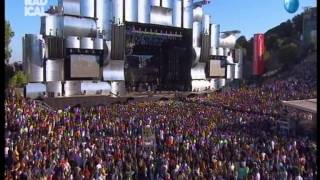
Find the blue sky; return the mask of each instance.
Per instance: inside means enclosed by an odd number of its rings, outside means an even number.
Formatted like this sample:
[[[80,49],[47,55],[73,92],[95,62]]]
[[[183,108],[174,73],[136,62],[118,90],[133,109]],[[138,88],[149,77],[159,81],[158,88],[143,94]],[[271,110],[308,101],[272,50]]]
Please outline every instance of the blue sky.
[[[317,6],[316,0],[300,0],[300,5],[298,11],[292,14],[288,13],[284,8],[284,0],[211,0],[210,4],[205,6],[204,12],[211,15],[211,23],[220,24],[221,31],[232,30],[241,30],[241,35],[245,35],[247,39],[251,38],[254,33],[262,33],[286,20],[290,19],[303,11],[303,7],[310,6],[314,7]],[[22,38],[26,33],[38,34],[40,30],[40,18],[36,17],[24,16],[24,0],[5,0],[5,19],[9,21],[15,33],[15,35],[11,42],[12,51],[12,56],[11,60],[18,61],[22,61]],[[48,0],[48,4],[46,5],[46,9],[51,5],[57,5],[58,0]]]

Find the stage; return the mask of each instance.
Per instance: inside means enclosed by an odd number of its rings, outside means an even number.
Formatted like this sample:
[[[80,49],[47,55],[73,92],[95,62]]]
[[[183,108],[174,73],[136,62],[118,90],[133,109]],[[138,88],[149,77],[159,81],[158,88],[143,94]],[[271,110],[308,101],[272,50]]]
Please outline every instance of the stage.
[[[106,105],[110,104],[119,103],[138,102],[149,101],[168,100],[181,97],[187,97],[191,95],[203,95],[214,92],[212,91],[190,92],[181,92],[167,91],[157,92],[158,93],[150,92],[142,92],[140,93],[136,92],[132,93],[128,93],[123,96],[113,97],[109,95],[84,95],[65,97],[46,97],[42,98],[42,101],[52,108],[57,110],[65,108],[69,106],[73,106],[80,105],[84,107],[89,107],[99,105]]]

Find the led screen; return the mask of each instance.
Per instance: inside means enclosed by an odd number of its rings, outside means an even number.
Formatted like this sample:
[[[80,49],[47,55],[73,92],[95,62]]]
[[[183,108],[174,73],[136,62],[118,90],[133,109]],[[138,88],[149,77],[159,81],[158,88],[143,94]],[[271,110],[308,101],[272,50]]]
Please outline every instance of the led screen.
[[[225,67],[223,67],[222,62],[221,60],[210,60],[210,64],[209,75],[212,77],[225,77]]]
[[[99,78],[99,72],[100,74],[99,68],[98,57],[93,55],[71,55],[71,59],[70,66],[71,68],[70,72],[71,78]]]

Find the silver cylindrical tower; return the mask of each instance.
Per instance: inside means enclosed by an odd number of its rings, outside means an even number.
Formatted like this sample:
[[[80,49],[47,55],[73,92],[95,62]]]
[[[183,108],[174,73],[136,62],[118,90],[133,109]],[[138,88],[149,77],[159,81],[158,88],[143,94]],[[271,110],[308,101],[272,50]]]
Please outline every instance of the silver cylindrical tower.
[[[202,32],[207,35],[211,34],[210,33],[210,16],[208,14],[204,14],[206,15],[203,15],[202,22]]]
[[[62,96],[62,82],[60,81],[50,81],[52,82],[47,82],[46,85],[46,92],[49,93],[53,93],[55,97],[58,96]]]
[[[226,84],[226,79],[224,78],[220,78],[219,81],[219,87],[221,88],[225,86]]]
[[[183,28],[186,28],[191,29],[193,25],[192,23],[193,21],[193,0],[183,0]]]
[[[210,55],[217,55],[217,48],[210,48],[209,56]]]
[[[46,80],[47,82],[54,81],[63,81],[64,79],[64,63],[63,59],[53,60],[48,59],[47,61],[46,59]]]
[[[242,79],[243,69],[243,50],[241,49],[236,49],[235,52],[235,58],[238,62],[235,65],[235,73],[234,78],[237,79]]]
[[[213,48],[217,48],[219,46],[219,42],[220,26],[219,24],[211,24],[211,47]]]
[[[94,47],[94,42],[92,38],[88,37],[83,37],[81,38],[80,39],[80,48],[83,49],[93,49]]]
[[[108,64],[111,58],[111,41],[104,41],[103,46],[103,64],[104,66]]]
[[[113,16],[112,17],[113,23],[119,25],[123,24],[123,12],[124,8],[123,10],[124,5],[122,0],[113,0],[112,3]]]
[[[201,22],[193,22],[193,44],[192,42],[193,47],[200,47],[201,45]]]
[[[65,38],[65,47],[68,48],[80,48],[80,38],[76,36],[67,36],[69,37]]]
[[[178,27],[182,27],[182,0],[175,0],[173,3],[173,26]]]
[[[138,20],[138,0],[126,0],[125,3],[125,21],[132,22],[137,22]]]
[[[223,55],[225,56],[229,56],[227,55],[231,53],[229,48],[223,48]]]
[[[151,0],[151,6],[160,6],[160,1],[162,0]]]
[[[193,10],[193,21],[201,22],[203,17],[203,7],[201,6],[196,6]]]
[[[233,80],[235,76],[235,65],[231,65],[231,79]]]
[[[68,15],[74,15],[79,16],[80,14],[80,0],[58,0],[58,4],[63,10],[63,14]]]
[[[150,1],[148,0],[138,0],[138,22],[141,23],[150,23]]]
[[[193,47],[193,52],[191,53],[193,53],[192,57],[193,55],[192,60],[192,67],[196,66],[199,62],[200,59],[201,49],[200,47]]]
[[[28,77],[28,81],[31,82],[40,82],[44,81],[44,77],[43,58],[43,45],[44,41],[42,37],[42,35],[32,34],[26,34],[24,38],[23,39],[23,56],[24,70]]]
[[[95,13],[95,7],[93,6],[95,6],[94,2],[95,4],[94,0],[81,0],[80,3],[80,15],[85,17],[89,17],[93,18]]]
[[[217,55],[223,56],[224,54],[224,49],[222,47],[218,47],[220,48],[217,48]]]
[[[97,33],[97,25],[95,20],[94,19],[86,18],[81,18],[70,16],[64,16],[63,19],[63,29],[64,37],[70,36],[89,37],[96,37]]]
[[[235,67],[234,65],[227,65],[226,79],[234,79],[234,75]]]
[[[66,95],[67,97],[70,96],[77,95],[81,95],[81,81],[66,81],[64,84],[65,97]]]
[[[92,41],[94,41],[94,47],[93,48],[97,50],[103,50],[104,46],[104,40],[101,38],[96,38]]]
[[[237,38],[237,34],[231,34],[227,36],[225,36],[221,35],[219,41],[219,46],[229,48],[234,48],[234,47],[236,43]]]
[[[102,35],[102,37],[106,39],[106,40],[110,40],[111,38],[111,32],[112,8],[111,10],[112,5],[112,1],[110,0],[96,0],[96,9],[97,27],[98,33]]]
[[[175,0],[162,0],[162,7],[168,8],[172,9],[173,5],[173,1]]]
[[[113,97],[117,95],[121,95],[120,96],[125,94],[126,90],[125,92],[125,82],[123,81],[117,81],[119,82],[112,81],[111,84],[111,92]]]
[[[51,15],[47,15],[49,16],[45,16],[41,17],[41,25],[40,32],[42,35],[51,36],[60,36],[61,38],[62,34],[61,19],[62,19],[61,16]]]
[[[212,78],[214,79],[211,79],[212,88],[213,90],[217,90],[219,87],[219,83],[217,78]]]
[[[81,92],[87,92],[84,94],[89,95],[94,95],[98,93],[99,91],[103,94],[106,94],[106,92],[110,92],[111,91],[111,87],[109,82],[100,82],[86,81],[82,81],[81,84]]]
[[[26,83],[25,89],[25,93],[26,97],[32,98],[36,98],[41,96],[46,92],[46,88],[45,84],[41,83],[28,83],[27,85]]]

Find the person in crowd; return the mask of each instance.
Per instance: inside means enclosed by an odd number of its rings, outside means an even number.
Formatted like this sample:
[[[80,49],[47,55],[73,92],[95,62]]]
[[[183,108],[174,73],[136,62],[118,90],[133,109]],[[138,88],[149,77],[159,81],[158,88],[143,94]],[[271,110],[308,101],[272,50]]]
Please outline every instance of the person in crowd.
[[[81,107],[69,107],[57,111],[46,108],[37,102],[32,100],[13,96],[7,97],[5,101],[5,179],[12,179],[16,178],[25,179],[169,179],[312,179],[316,179],[317,173],[316,153],[317,149],[314,139],[308,136],[290,135],[284,136],[274,129],[275,122],[286,115],[285,109],[280,102],[282,100],[311,98],[316,97],[316,79],[310,72],[302,68],[288,78],[283,77],[273,81],[267,81],[258,87],[254,88],[247,86],[228,91],[214,92],[211,96],[187,98],[183,101],[142,102],[138,103],[116,104],[107,106],[101,105],[87,108]],[[155,134],[155,148],[146,148],[144,141],[143,130],[150,125]]]

